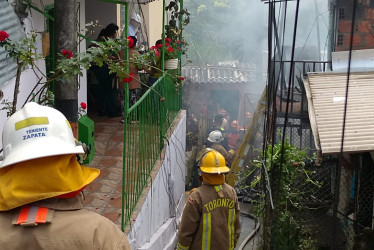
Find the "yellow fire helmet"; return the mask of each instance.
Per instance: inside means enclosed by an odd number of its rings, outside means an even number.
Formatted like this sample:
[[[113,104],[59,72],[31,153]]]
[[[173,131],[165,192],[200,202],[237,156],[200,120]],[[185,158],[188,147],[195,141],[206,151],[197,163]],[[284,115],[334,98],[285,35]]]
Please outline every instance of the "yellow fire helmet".
[[[200,169],[203,173],[214,174],[219,174],[228,173],[231,169],[226,166],[226,162],[224,157],[218,152],[212,149],[206,153],[202,156]]]
[[[7,121],[4,127],[2,138],[4,152],[3,153],[3,160],[0,164],[0,168],[13,164],[29,160],[48,156],[85,153],[82,146],[77,146],[69,123],[64,115],[56,109],[49,107],[40,105],[34,102],[30,102],[11,116]]]

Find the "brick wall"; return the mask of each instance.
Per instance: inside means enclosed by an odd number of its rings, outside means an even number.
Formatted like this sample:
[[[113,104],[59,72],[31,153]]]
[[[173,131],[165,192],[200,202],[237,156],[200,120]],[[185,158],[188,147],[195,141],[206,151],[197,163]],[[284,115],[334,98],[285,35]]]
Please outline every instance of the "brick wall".
[[[356,13],[355,22],[353,33],[353,50],[374,49],[374,0],[359,0],[358,5],[356,9]],[[351,32],[353,11],[353,0],[341,0],[337,10],[338,25],[337,32],[338,32],[337,37],[336,45],[337,51],[346,51],[350,49]]]

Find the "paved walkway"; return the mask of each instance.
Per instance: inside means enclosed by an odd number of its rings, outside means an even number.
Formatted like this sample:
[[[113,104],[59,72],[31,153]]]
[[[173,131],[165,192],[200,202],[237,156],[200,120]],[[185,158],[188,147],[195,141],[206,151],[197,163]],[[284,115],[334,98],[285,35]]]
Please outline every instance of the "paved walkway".
[[[114,118],[109,118],[101,116],[88,115],[95,122],[95,155],[93,160],[88,166],[100,169],[101,172],[99,177],[92,183],[86,187],[84,192],[85,196],[85,200],[84,204],[86,209],[99,213],[113,221],[120,227],[121,225],[121,201],[122,179],[123,124],[120,121],[120,117]]]
[[[103,215],[121,227],[121,200],[122,182],[123,128],[123,124],[119,122],[121,118],[111,118],[89,115],[89,116],[95,123],[95,156],[93,160],[88,166],[97,168],[101,170],[100,176],[92,183],[86,187],[84,191],[85,197],[85,208]],[[253,230],[254,226],[252,221],[248,219],[247,221],[242,221],[243,224],[242,233],[238,243],[238,247],[249,233]],[[242,203],[240,204],[242,212],[247,212],[250,210],[247,204]],[[244,249],[255,249],[256,244],[252,241]],[[186,192],[186,199],[189,195],[189,192]]]

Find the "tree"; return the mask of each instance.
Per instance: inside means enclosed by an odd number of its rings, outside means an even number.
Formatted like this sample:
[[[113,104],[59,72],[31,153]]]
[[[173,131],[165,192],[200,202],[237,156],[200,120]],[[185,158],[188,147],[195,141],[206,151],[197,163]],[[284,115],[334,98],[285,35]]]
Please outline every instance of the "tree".
[[[56,53],[61,53],[62,50],[76,51],[77,41],[77,8],[75,0],[66,0],[62,1],[55,1],[55,41]],[[77,135],[78,107],[78,82],[76,76],[66,80],[58,79],[55,83],[55,108],[62,112],[67,118],[72,125],[74,134]],[[57,58],[56,54],[55,58]]]

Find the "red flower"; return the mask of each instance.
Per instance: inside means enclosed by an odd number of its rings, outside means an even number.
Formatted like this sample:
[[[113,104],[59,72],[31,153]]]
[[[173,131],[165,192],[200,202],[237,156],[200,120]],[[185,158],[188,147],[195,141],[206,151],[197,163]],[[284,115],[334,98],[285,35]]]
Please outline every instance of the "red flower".
[[[165,43],[165,46],[169,47],[171,45],[169,43]]]
[[[168,47],[168,51],[173,52],[173,48],[172,47]]]
[[[155,54],[157,58],[160,54],[158,50],[155,50]]]
[[[163,97],[159,100],[162,102],[165,101],[165,97]]]
[[[131,48],[134,46],[134,40],[129,36],[127,37],[128,43],[128,47]]]
[[[162,48],[162,44],[157,44],[157,48]]]
[[[171,43],[171,39],[170,38],[166,38],[165,40],[167,43]]]
[[[81,108],[85,110],[87,108],[87,104],[85,102],[81,102],[80,104]]]
[[[150,46],[150,50],[157,50],[157,47],[156,46],[152,46],[151,48]]]
[[[178,45],[180,43],[182,42],[179,40],[177,40]]]
[[[180,80],[184,81],[185,79],[186,78],[182,76],[178,77],[180,78]]]
[[[64,50],[62,50],[62,55],[65,57],[69,58],[69,59],[73,57],[73,53],[71,51],[67,50],[62,49]]]
[[[134,77],[134,74],[130,73],[129,72],[129,77],[124,78],[123,81],[123,82],[127,82],[128,83],[132,81]]]
[[[5,40],[9,38],[9,34],[5,31],[0,31],[0,42],[4,42]]]

